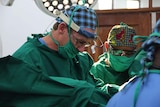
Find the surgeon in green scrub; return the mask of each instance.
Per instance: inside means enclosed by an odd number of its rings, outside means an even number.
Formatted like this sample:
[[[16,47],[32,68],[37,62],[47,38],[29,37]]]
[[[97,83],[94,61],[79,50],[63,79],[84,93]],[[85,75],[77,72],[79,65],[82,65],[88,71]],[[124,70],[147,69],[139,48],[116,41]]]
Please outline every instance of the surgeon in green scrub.
[[[57,22],[53,25],[53,29],[51,31],[44,34],[32,34],[33,37],[28,39],[12,56],[7,56],[0,59],[0,107],[105,107],[110,97],[106,92],[105,87],[101,87],[100,82],[95,79],[90,73],[89,71],[93,63],[93,59],[91,57],[88,53],[84,51],[86,46],[88,46],[92,40],[96,38],[97,17],[94,10],[86,7],[77,5],[78,6],[72,6],[62,12],[57,11],[57,16],[56,20]]]
[[[155,28],[154,28],[152,33],[148,36],[144,36],[147,38],[145,38],[142,36],[136,36],[140,39],[138,40],[143,39],[143,44],[141,45],[141,53],[137,54],[141,56],[137,56],[140,58],[141,57],[140,63],[142,67],[142,69],[137,72],[135,76],[125,83],[121,89],[121,91],[117,93],[117,94],[113,96],[106,106],[107,107],[159,107],[160,105],[159,99],[160,97],[160,87],[159,83],[160,79],[160,19],[159,19],[156,24]],[[136,67],[139,65],[133,65]],[[142,52],[143,49],[144,52]],[[145,52],[146,54],[143,53]]]
[[[96,62],[95,62],[90,71],[93,76],[98,79],[102,81],[108,87],[109,93],[111,96],[115,94],[118,90],[120,85],[121,85],[125,82],[130,78],[128,72],[128,70],[134,59],[136,55],[136,44],[134,43],[132,38],[136,35],[136,33],[133,27],[129,26],[126,24],[122,22],[118,25],[113,26],[109,33],[107,40],[104,44],[104,47],[106,51],[101,55],[99,56],[99,60]]]

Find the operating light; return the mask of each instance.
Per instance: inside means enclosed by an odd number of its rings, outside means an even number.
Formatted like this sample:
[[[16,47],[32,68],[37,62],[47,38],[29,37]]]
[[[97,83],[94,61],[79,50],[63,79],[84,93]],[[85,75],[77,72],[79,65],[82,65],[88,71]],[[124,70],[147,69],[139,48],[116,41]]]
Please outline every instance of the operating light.
[[[61,11],[68,8],[73,5],[82,5],[92,8],[95,4],[97,1],[98,0],[34,0],[39,8],[44,12],[49,15],[55,17],[57,17],[55,13],[56,13],[56,9],[57,10]]]

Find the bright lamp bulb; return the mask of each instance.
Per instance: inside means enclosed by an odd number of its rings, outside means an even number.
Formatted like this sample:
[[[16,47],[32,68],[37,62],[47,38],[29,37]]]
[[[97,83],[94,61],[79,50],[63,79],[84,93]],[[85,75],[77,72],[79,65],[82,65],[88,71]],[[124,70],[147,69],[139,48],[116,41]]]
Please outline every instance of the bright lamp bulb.
[[[58,5],[58,1],[53,1],[52,4],[53,6],[57,6]]]
[[[70,2],[67,0],[63,0],[63,4],[66,5]]]
[[[61,11],[68,8],[73,5],[83,5],[87,7],[91,7],[91,9],[98,0],[83,0],[85,1],[81,0],[34,0],[39,8],[44,12],[49,15],[54,17],[58,17],[55,15],[55,11],[57,10]]]
[[[90,4],[93,4],[94,1],[92,0],[88,0],[89,5]]]
[[[45,7],[49,7],[50,5],[50,3],[49,2],[45,2],[44,5]]]

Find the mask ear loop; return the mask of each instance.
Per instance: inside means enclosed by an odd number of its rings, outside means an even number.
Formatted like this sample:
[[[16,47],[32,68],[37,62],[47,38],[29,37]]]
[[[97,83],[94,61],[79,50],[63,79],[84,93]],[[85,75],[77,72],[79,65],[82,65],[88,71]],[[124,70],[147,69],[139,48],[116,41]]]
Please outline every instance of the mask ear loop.
[[[105,43],[105,47],[107,50],[106,49],[107,55],[107,59],[109,67],[110,65],[110,54],[112,54],[113,55],[111,51],[112,49],[112,47],[110,43],[109,44],[109,40],[108,39]]]
[[[104,44],[105,51],[109,51],[109,43],[106,41]]]
[[[100,46],[98,46],[96,40],[93,40],[93,44],[94,43],[91,47],[92,54],[95,54],[96,50],[95,52],[95,48],[98,48],[96,47],[101,48],[104,46],[104,45],[101,38],[99,38],[101,37],[97,35],[95,38],[97,38],[100,42]],[[97,18],[96,24],[97,22],[97,29],[96,33],[98,34],[98,33],[99,29],[98,31],[99,27],[98,19]],[[98,18],[97,15],[96,13],[96,17]]]

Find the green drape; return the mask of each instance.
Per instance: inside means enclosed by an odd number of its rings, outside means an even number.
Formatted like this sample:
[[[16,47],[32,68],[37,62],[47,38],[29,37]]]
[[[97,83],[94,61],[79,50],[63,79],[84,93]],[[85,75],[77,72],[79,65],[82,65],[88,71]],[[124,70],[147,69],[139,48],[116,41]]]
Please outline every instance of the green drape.
[[[65,77],[63,77],[49,76],[42,72],[41,72],[35,67],[18,59],[11,56],[7,56],[0,59],[0,107],[105,107],[106,104],[109,99],[109,97],[104,93],[98,89],[93,85],[87,82],[82,80],[78,80]]]

